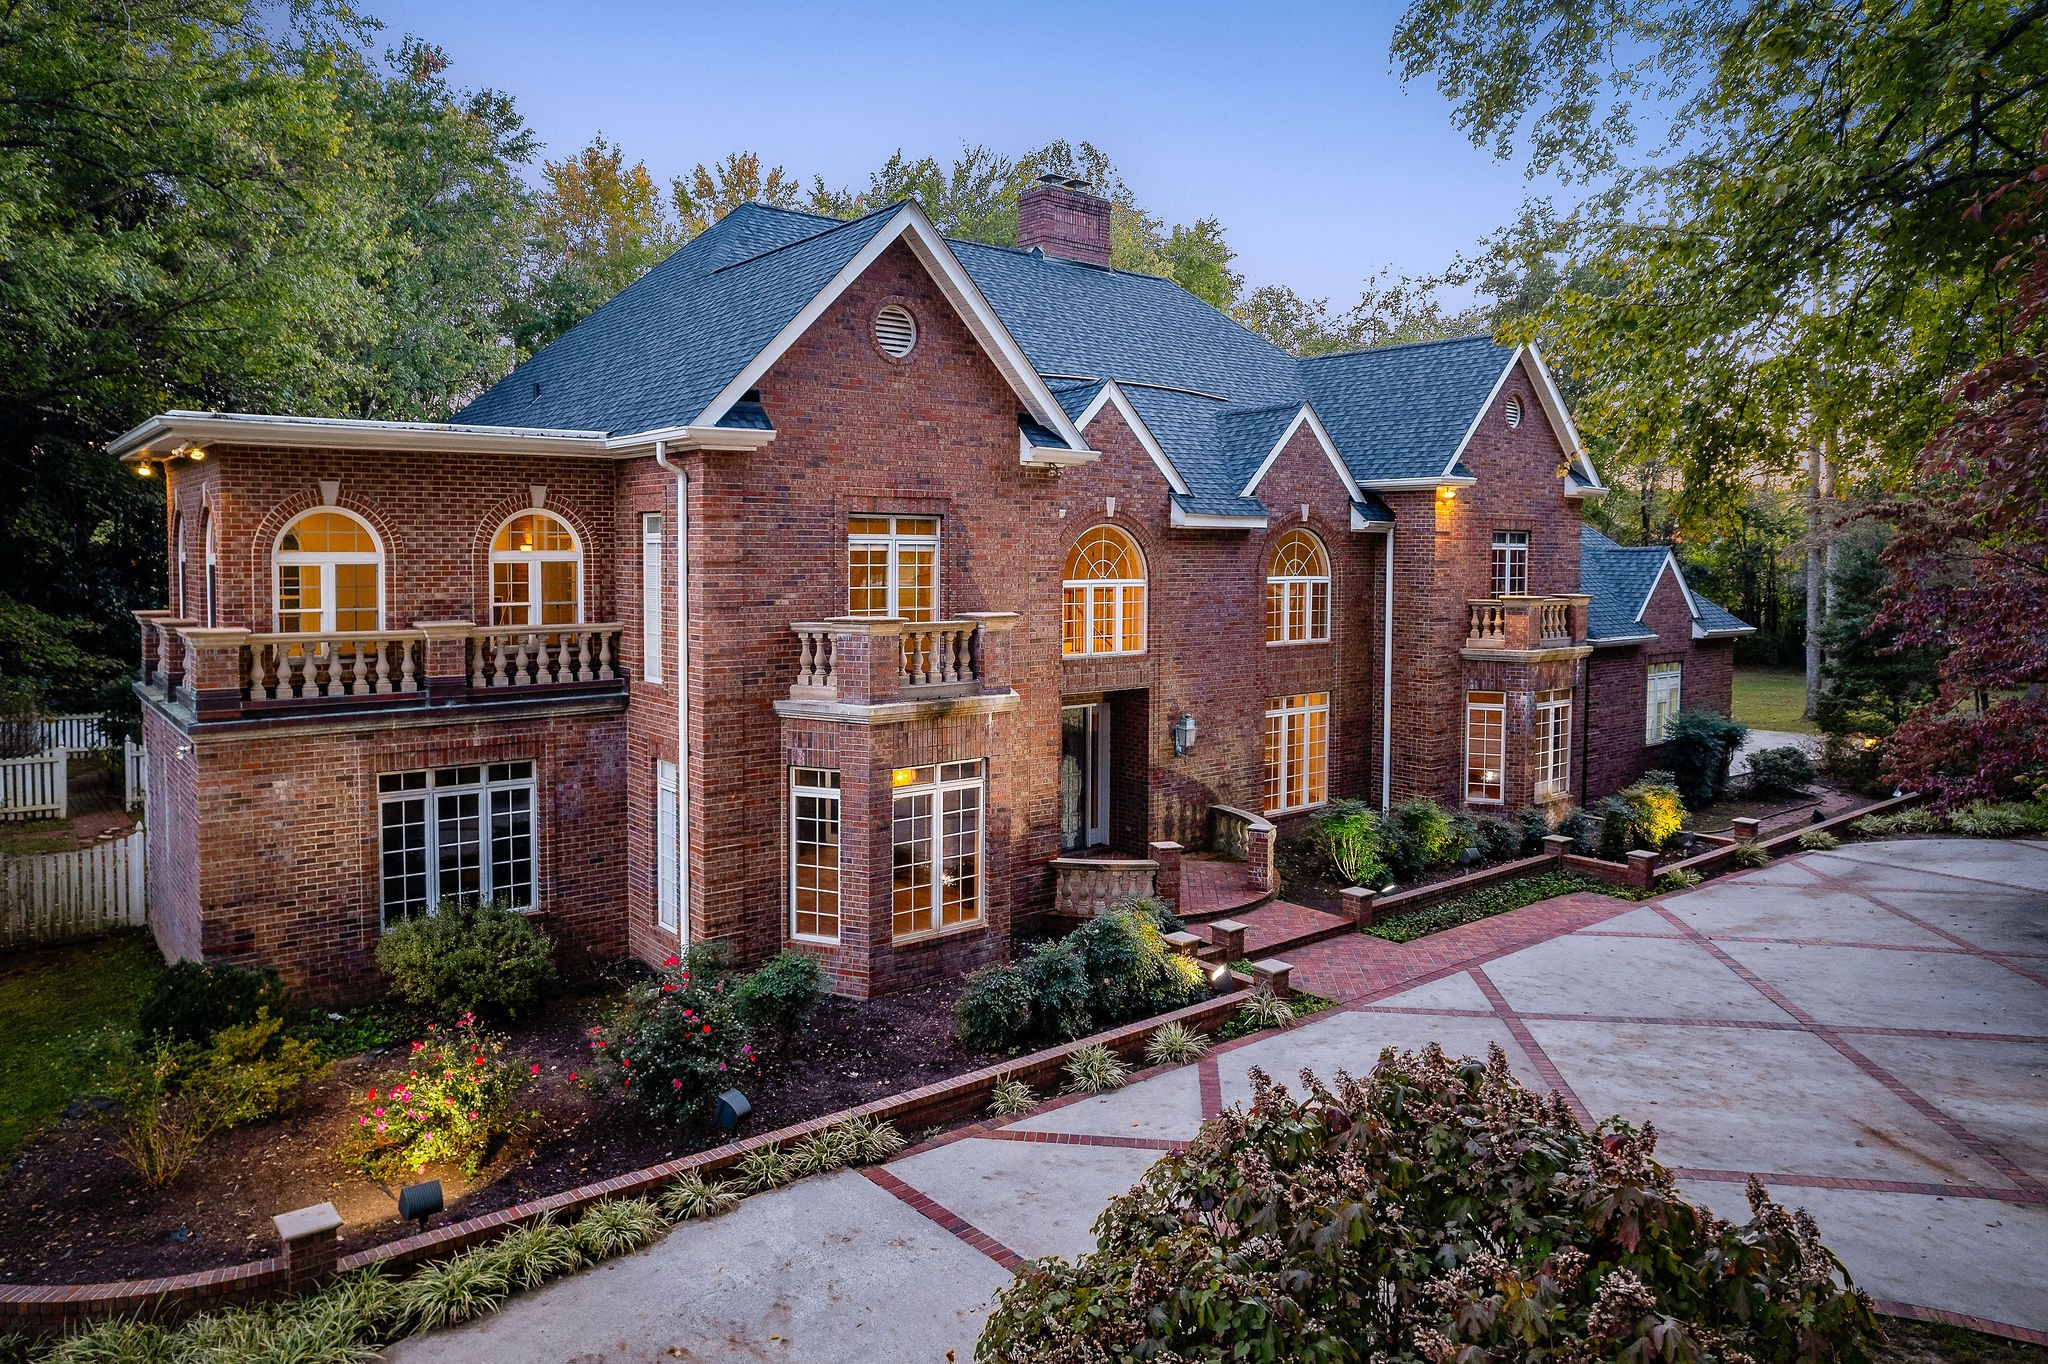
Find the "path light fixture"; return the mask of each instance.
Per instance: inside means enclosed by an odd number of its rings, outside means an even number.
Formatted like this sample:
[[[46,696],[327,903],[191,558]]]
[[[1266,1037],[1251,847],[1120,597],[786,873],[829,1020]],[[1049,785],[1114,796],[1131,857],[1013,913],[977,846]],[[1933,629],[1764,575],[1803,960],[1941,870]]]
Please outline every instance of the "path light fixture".
[[[1197,736],[1197,724],[1192,712],[1188,711],[1183,713],[1172,725],[1171,730],[1175,756],[1184,757],[1193,750]]]
[[[730,1089],[719,1095],[716,1112],[717,1124],[721,1131],[730,1134],[748,1117],[751,1111],[751,1103],[739,1089]]]
[[[1227,963],[1218,963],[1209,971],[1209,982],[1212,995],[1220,995],[1228,992],[1232,983],[1230,968]]]
[[[398,1196],[398,1212],[401,1219],[416,1221],[421,1231],[425,1232],[430,1217],[444,1210],[444,1197],[441,1183],[436,1180],[402,1187]]]

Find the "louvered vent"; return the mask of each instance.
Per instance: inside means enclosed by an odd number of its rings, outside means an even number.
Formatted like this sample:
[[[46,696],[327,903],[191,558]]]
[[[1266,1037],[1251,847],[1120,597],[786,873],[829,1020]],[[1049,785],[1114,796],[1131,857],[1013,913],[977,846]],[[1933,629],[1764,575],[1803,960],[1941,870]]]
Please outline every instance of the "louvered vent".
[[[917,335],[915,322],[911,314],[903,307],[892,304],[879,309],[874,322],[876,344],[885,354],[893,358],[901,358],[909,354],[916,344]]]
[[[1511,428],[1518,427],[1522,419],[1523,411],[1521,399],[1518,395],[1511,395],[1506,399],[1505,410],[1505,418],[1507,425]]]

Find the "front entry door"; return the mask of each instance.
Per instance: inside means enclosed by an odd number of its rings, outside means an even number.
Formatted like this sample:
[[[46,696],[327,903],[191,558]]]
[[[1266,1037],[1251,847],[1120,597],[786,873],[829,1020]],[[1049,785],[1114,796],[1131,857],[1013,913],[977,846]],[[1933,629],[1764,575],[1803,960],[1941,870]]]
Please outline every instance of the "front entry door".
[[[1108,716],[1105,706],[1093,702],[1062,707],[1060,781],[1062,851],[1071,852],[1108,844]]]

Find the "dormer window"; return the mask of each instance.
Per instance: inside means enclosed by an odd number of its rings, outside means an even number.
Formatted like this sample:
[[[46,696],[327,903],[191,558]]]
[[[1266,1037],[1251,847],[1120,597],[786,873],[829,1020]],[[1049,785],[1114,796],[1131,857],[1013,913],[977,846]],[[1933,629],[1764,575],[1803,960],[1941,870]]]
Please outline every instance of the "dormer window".
[[[1527,595],[1528,589],[1529,532],[1524,531],[1495,531],[1492,537],[1491,564],[1491,591],[1494,596]]]

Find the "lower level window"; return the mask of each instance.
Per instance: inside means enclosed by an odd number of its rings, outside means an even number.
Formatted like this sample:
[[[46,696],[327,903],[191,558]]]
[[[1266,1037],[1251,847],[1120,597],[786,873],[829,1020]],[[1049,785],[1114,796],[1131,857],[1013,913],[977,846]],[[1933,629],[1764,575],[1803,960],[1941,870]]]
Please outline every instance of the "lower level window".
[[[1649,663],[1647,669],[1646,692],[1647,699],[1645,745],[1661,744],[1668,738],[1671,721],[1680,709],[1682,664],[1678,661]]]
[[[1504,799],[1505,721],[1505,694],[1497,691],[1473,691],[1468,693],[1466,755],[1467,761],[1466,800],[1472,803],[1500,803]]]
[[[836,942],[839,934],[840,778],[836,771],[796,767],[791,774],[791,932],[797,938]]]
[[[433,910],[445,900],[528,909],[534,904],[533,763],[524,761],[380,775],[379,780],[382,922],[385,928]]]
[[[1279,813],[1321,805],[1327,798],[1328,693],[1312,693],[1269,700],[1265,718],[1265,763],[1264,806],[1266,813]]]
[[[1534,798],[1541,801],[1569,794],[1570,788],[1571,712],[1571,690],[1562,689],[1541,692],[1536,695],[1534,735]]]
[[[893,773],[893,936],[903,938],[979,921],[982,916],[984,775],[981,761],[896,769]]]

